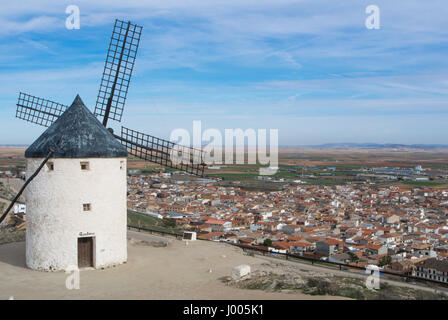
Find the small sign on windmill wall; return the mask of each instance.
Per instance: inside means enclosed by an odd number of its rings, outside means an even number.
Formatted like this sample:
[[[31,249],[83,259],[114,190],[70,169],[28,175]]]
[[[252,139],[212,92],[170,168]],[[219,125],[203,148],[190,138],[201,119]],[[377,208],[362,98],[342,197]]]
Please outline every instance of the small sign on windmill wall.
[[[83,236],[91,236],[95,235],[95,233],[89,232],[81,232],[80,231],[79,236],[85,237]]]

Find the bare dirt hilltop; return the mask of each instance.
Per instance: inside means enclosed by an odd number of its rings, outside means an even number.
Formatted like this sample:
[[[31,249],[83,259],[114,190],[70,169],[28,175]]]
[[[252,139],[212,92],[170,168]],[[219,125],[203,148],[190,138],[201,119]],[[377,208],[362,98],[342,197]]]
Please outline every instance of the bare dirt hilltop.
[[[248,264],[254,266],[266,264],[266,260],[256,256],[243,255],[241,250],[226,244],[201,241],[189,242],[188,246],[182,241],[178,240],[161,238],[154,241],[154,236],[149,242],[142,242],[141,236],[129,241],[127,264],[104,270],[81,270],[80,290],[68,290],[65,285],[67,275],[63,272],[51,273],[35,271],[25,268],[25,242],[20,242],[0,245],[0,299],[8,299],[11,295],[16,299],[257,299],[341,299],[341,297],[307,295],[299,292],[289,293],[242,289],[226,284],[222,279],[230,275],[233,267],[243,264]]]

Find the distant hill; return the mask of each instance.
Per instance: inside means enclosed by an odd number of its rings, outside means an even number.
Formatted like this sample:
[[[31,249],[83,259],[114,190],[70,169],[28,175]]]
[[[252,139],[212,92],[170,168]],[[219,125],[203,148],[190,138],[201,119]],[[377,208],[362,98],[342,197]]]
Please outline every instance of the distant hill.
[[[420,149],[425,150],[444,149],[448,149],[448,144],[388,144],[366,143],[324,143],[326,144],[312,145],[284,145],[279,148],[295,148],[299,147],[304,148],[327,149]],[[0,144],[0,147],[28,147],[28,144]]]
[[[444,149],[448,149],[448,145],[440,144],[388,144],[366,143],[325,143],[327,144],[313,145],[303,145],[299,147],[302,147],[320,149],[418,149],[425,150]]]
[[[27,144],[0,144],[0,147],[26,147],[30,145]]]

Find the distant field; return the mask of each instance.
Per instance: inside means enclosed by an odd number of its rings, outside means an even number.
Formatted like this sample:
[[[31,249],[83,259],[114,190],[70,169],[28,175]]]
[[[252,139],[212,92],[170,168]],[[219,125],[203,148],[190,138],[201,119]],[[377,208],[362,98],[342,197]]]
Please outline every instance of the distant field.
[[[411,167],[420,164],[426,167],[437,169],[443,168],[448,169],[448,149],[424,151],[420,150],[400,151],[377,149],[379,150],[372,149],[368,150],[362,149],[346,149],[340,150],[326,149],[281,149],[279,156],[280,164],[296,166],[331,166],[340,168],[344,167],[352,169],[362,166],[367,167],[384,166]]]
[[[400,182],[400,184],[412,186],[416,186],[433,187],[445,188],[448,187],[448,181],[440,182],[422,181],[403,181],[405,182]]]
[[[20,167],[24,167],[25,165],[24,153],[26,149],[26,147],[0,147],[0,170],[7,170],[11,167],[19,166]]]
[[[0,158],[9,157],[24,157],[24,153],[27,147],[8,147],[0,146]]]
[[[344,150],[322,149],[286,148],[279,150],[279,164],[285,166],[306,166],[317,167],[332,166],[341,169],[352,169],[361,166],[400,166],[407,167],[419,164],[429,167],[433,167],[437,168],[441,167],[448,168],[448,149],[425,151],[389,151],[381,149],[377,150],[351,149]],[[11,161],[24,161],[24,154],[26,147],[3,147],[0,147],[0,161],[7,163]],[[234,164],[230,165],[222,164],[219,172],[238,171],[246,171],[244,170],[257,171],[262,166],[258,164]],[[128,168],[147,168],[149,169],[162,166],[155,164],[149,163],[138,158],[130,156],[128,160]]]
[[[254,180],[234,180],[239,182],[237,183],[230,180],[226,180],[219,182],[219,185],[226,187],[237,187],[249,191],[254,191],[265,192],[278,191],[282,189],[287,183],[279,182],[263,181],[252,179]]]
[[[443,170],[448,170],[448,149],[400,151],[384,149],[337,149],[281,148],[279,152],[279,171],[271,177],[275,179],[299,179],[313,185],[331,185],[344,184],[354,180],[351,170],[355,169],[373,167],[414,167],[421,164],[424,168]],[[280,182],[259,181],[255,179],[259,174],[259,169],[264,166],[257,164],[221,164],[217,170],[205,169],[205,177],[214,177],[222,179],[225,186],[234,181],[239,181],[242,188],[250,190],[279,190],[284,184]],[[7,170],[11,167],[18,166],[23,167],[25,163],[24,154],[26,147],[0,147],[0,170]],[[128,162],[128,169],[140,169],[145,174],[162,171],[170,172],[175,170],[160,165],[147,162],[130,155]],[[448,187],[448,182],[433,182],[401,182],[379,183],[383,185],[398,184],[406,186]],[[319,176],[319,174],[328,174],[327,167],[335,167],[338,172],[330,172],[332,175]],[[302,174],[315,174],[316,178],[302,178]],[[301,167],[306,167],[310,170],[302,170]]]

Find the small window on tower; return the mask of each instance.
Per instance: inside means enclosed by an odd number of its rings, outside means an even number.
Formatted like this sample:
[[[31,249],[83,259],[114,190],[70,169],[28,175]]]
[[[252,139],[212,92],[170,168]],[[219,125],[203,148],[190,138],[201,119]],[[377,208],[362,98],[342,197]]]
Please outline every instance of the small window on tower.
[[[54,163],[52,162],[47,162],[47,167],[48,171],[54,171]]]
[[[83,204],[83,211],[91,211],[91,204],[89,203],[85,203],[87,204]]]
[[[120,170],[123,170],[124,168],[124,161],[120,161]]]
[[[89,162],[82,162],[80,163],[81,167],[81,170],[89,170]]]

